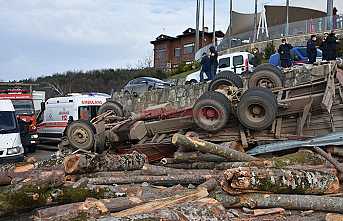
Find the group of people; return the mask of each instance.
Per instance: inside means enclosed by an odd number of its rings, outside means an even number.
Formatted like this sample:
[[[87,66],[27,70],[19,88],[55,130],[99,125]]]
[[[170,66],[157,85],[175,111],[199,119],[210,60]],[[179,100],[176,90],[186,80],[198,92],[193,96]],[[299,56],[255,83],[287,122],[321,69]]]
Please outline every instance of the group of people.
[[[328,61],[335,60],[336,60],[337,56],[337,47],[338,41],[336,36],[334,32],[330,33],[325,33],[323,38],[319,45],[319,47],[322,51],[322,60]],[[282,43],[279,47],[278,52],[280,56],[280,62],[282,67],[285,68],[289,68],[292,64],[291,50],[294,49],[292,45],[288,43],[286,39],[282,39]],[[308,60],[308,63],[311,64],[315,63],[317,59],[317,42],[317,35],[311,35],[310,39],[308,40],[306,48]]]
[[[201,61],[200,81],[200,82],[204,82],[204,74],[206,74],[208,79],[209,80],[213,80],[217,72],[218,64],[218,53],[213,45],[209,49],[209,54],[205,53],[203,53]]]

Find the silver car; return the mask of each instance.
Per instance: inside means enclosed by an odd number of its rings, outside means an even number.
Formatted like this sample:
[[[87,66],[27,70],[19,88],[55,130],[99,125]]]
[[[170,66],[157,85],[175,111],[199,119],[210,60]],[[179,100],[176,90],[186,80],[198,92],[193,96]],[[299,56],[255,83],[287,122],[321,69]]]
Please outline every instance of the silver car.
[[[144,92],[156,89],[162,89],[164,88],[173,86],[173,84],[156,78],[148,77],[139,77],[141,78],[137,78],[130,81],[124,86],[123,90],[125,94],[130,94],[136,96],[138,96],[144,93]]]

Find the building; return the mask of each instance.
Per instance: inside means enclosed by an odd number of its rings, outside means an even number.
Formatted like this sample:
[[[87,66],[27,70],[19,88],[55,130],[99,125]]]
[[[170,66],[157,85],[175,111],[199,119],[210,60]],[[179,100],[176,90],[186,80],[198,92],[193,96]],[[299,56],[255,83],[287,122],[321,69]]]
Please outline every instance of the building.
[[[162,34],[155,39],[155,40],[150,43],[154,45],[154,67],[160,69],[167,70],[171,70],[175,69],[183,62],[189,63],[193,61],[195,57],[195,43],[196,29],[189,28],[180,35],[173,37],[166,35]],[[203,32],[200,32],[200,48],[207,45],[211,44],[213,39],[213,32],[208,32],[208,29],[205,29],[204,36],[204,42],[202,38]],[[224,33],[220,31],[216,31],[216,41],[220,38],[224,38]]]

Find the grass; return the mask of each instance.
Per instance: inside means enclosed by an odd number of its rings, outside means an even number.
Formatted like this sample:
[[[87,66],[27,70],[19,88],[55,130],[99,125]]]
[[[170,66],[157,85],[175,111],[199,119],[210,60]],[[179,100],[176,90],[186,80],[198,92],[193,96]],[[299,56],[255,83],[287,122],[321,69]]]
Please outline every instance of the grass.
[[[193,69],[195,70],[191,70],[186,72],[182,72],[182,73],[170,76],[169,79],[175,79],[186,78],[187,76],[188,75],[197,71],[201,69]]]

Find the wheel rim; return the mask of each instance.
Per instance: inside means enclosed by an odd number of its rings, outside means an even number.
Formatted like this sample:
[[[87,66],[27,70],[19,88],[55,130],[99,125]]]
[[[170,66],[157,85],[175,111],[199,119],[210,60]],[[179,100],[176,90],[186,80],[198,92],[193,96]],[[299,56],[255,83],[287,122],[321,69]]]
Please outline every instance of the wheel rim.
[[[249,105],[245,113],[247,117],[249,120],[250,121],[254,123],[259,123],[264,121],[266,117],[266,113],[265,109],[262,105],[258,104],[253,104]]]
[[[220,119],[221,113],[222,112],[214,107],[210,106],[205,106],[200,109],[198,113],[198,118],[201,123],[205,125],[213,125],[217,123]]]
[[[87,144],[91,142],[89,133],[88,132],[88,131],[83,128],[79,127],[76,127],[72,132],[72,140],[75,146],[76,145],[83,150],[82,145]]]
[[[274,82],[269,79],[265,78],[262,79],[257,82],[257,86],[263,88],[267,88],[271,89],[275,87],[275,86]]]

